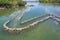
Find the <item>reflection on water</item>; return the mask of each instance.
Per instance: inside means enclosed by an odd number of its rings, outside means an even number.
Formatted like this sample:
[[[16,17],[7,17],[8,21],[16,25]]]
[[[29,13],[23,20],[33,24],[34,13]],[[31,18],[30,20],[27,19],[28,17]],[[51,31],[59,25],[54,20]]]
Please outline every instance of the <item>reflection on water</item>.
[[[29,11],[30,11],[31,8],[29,7],[25,8],[27,9],[20,10],[13,13],[12,12],[12,16],[11,14],[9,20],[11,21],[10,24],[12,24],[12,27],[16,27],[18,23],[24,15],[26,13]]]
[[[55,21],[53,22],[57,24],[56,25],[60,24],[59,22]]]
[[[43,14],[55,14],[55,15],[59,15],[60,10],[59,9],[60,7],[59,6],[55,6],[55,5],[45,5],[45,4],[40,4],[39,2],[27,2],[26,6],[28,8],[24,9],[22,11],[18,11],[13,13],[10,17],[14,19],[7,25],[8,27],[14,27],[17,28],[17,27],[23,27],[24,26],[24,27],[28,25],[28,22],[27,25],[24,24],[24,25],[21,25],[20,22],[30,19],[31,18],[35,17],[35,16],[38,16]],[[28,6],[28,5],[34,5],[34,6]],[[56,13],[56,10],[57,10],[57,13]],[[24,16],[22,16],[22,13]],[[23,17],[21,18],[21,16]],[[58,10],[59,10],[59,11]],[[25,13],[25,14],[24,13]],[[20,18],[21,18],[21,19]],[[11,20],[11,19],[10,19]],[[25,25],[25,26],[24,25]]]
[[[38,2],[27,2],[26,6],[27,4],[27,6],[30,5],[34,5],[35,6],[41,4]]]
[[[60,24],[57,22],[53,20],[51,20],[50,19],[38,25],[37,25],[37,28],[34,29],[28,32],[25,32],[25,33],[21,33],[17,35],[8,34],[8,33],[6,33],[0,29],[0,40],[60,40]],[[51,14],[55,14],[60,16],[60,6],[55,6],[55,5],[46,5],[41,3],[40,4],[38,2],[37,3],[34,2],[34,3],[32,2],[33,3],[29,2],[26,4],[27,8],[23,10],[19,10],[19,11],[17,11],[11,14],[10,16],[0,16],[0,28],[2,28],[3,23],[5,22],[7,19],[12,20],[8,25],[8,27],[16,27],[17,28],[17,27],[23,27],[23,26],[27,26],[28,24],[30,24],[30,23],[26,23],[26,24],[24,24],[24,25],[23,24],[21,25],[20,22],[25,21],[26,20],[40,15],[45,14],[47,13],[50,14],[51,13]],[[33,4],[34,6],[27,6]],[[21,18],[22,14],[24,14],[23,17]],[[31,22],[31,23],[35,21],[37,21],[35,20]],[[37,19],[37,20],[40,20],[40,19]],[[21,19],[20,18],[21,18]],[[13,19],[13,20],[12,19]],[[23,26],[22,25],[23,25]]]

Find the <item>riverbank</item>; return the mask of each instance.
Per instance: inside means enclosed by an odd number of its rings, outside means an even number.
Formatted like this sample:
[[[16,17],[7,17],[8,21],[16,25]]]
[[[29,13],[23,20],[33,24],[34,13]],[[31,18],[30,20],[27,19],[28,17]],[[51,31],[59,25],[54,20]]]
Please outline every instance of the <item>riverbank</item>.
[[[40,3],[60,3],[60,0],[39,0]]]
[[[5,8],[14,8],[22,6],[25,6],[26,3],[22,1],[24,0],[0,0],[0,7]]]
[[[24,6],[20,6],[22,7],[12,8],[1,10],[0,11],[0,16],[4,16],[5,15],[6,16],[12,14],[14,11],[21,10],[25,7]]]

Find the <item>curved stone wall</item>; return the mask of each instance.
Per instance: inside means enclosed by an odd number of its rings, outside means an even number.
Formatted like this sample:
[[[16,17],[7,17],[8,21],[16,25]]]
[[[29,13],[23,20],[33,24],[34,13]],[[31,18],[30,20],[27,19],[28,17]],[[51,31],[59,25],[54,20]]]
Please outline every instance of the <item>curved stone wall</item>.
[[[50,15],[41,20],[35,22],[25,27],[21,28],[11,28],[7,27],[7,26],[10,21],[9,20],[4,23],[3,26],[3,30],[4,30],[11,33],[18,33],[24,31],[22,30],[27,30],[33,27],[38,24],[43,22],[49,19],[49,18],[53,18],[57,21],[60,22],[60,21],[59,17],[55,16],[58,18],[54,18],[55,15]]]

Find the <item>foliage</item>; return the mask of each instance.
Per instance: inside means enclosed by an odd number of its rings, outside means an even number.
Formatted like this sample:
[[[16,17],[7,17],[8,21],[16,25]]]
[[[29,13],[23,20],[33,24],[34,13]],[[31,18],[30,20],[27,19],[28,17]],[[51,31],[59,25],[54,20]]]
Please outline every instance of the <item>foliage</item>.
[[[26,4],[21,0],[0,0],[0,6],[5,7],[10,7],[18,5],[24,6]]]
[[[40,2],[47,3],[60,3],[60,0],[39,0]]]

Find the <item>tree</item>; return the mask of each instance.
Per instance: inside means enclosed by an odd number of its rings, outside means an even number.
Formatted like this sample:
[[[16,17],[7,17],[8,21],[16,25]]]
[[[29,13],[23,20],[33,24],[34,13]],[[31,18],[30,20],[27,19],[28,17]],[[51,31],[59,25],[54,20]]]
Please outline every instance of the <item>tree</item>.
[[[16,5],[20,6],[18,5],[23,6],[26,4],[21,0],[0,0],[0,6],[11,7],[15,7]]]

